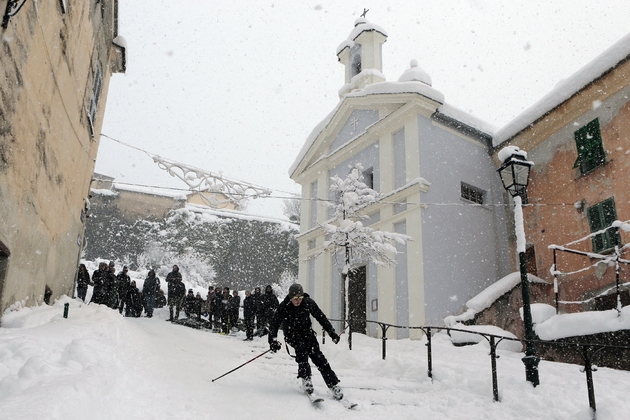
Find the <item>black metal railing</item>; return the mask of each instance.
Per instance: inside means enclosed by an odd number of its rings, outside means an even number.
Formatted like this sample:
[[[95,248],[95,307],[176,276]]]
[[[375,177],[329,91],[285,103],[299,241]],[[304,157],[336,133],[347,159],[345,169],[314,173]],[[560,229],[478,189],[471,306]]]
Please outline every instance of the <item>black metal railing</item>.
[[[421,330],[427,338],[427,375],[433,381],[433,359],[432,336],[438,332],[445,331],[450,334],[451,331],[479,335],[488,341],[490,349],[492,384],[494,401],[499,402],[499,391],[497,375],[497,366],[496,359],[499,357],[496,352],[497,347],[501,341],[506,340],[519,342],[525,346],[527,340],[481,332],[448,327],[422,326],[403,326],[363,319],[361,322],[377,324],[381,329],[382,351],[382,359],[386,360],[387,350],[387,332],[391,328],[414,330],[413,329]],[[626,351],[630,350],[630,346],[622,346],[592,343],[546,341],[538,340],[529,340],[535,344],[543,344],[547,346],[572,347],[578,351],[584,363],[583,371],[585,374],[590,408],[594,418],[596,411],[596,406],[593,377],[592,372],[598,370],[593,363],[594,358],[601,350],[608,349]],[[349,349],[352,350],[352,319],[330,319],[330,321],[343,323],[344,329],[348,334]],[[322,343],[325,344],[326,335],[323,331]]]

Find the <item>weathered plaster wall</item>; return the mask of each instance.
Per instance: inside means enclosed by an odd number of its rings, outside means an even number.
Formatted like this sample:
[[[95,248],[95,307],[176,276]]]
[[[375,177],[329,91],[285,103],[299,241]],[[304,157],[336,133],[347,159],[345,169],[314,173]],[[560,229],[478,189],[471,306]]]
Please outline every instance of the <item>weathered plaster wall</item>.
[[[10,253],[4,276],[0,281],[0,312],[16,302],[26,301],[27,306],[42,301],[46,284],[53,290],[53,299],[62,294],[72,295],[75,273],[82,242],[83,224],[81,215],[88,192],[98,147],[98,136],[92,137],[86,113],[93,87],[95,68],[101,65],[103,78],[94,132],[99,133],[105,106],[108,84],[111,73],[108,66],[114,30],[113,21],[113,0],[98,2],[71,2],[66,13],[62,12],[60,2],[26,2],[18,14],[10,19],[7,29],[0,34],[0,180],[0,240]]]
[[[537,272],[539,276],[547,280],[553,280],[550,270],[553,264],[553,252],[547,248],[550,244],[563,245],[587,236],[590,232],[586,209],[610,197],[614,197],[618,220],[630,220],[630,192],[627,187],[630,171],[630,101],[630,78],[630,65],[626,62],[545,117],[539,124],[542,128],[532,128],[542,134],[535,143],[527,132],[514,141],[516,145],[528,147],[528,159],[535,163],[531,175],[528,190],[529,201],[532,205],[525,208],[524,213],[527,242],[535,246]],[[603,265],[598,268],[559,278],[559,301],[566,302],[560,305],[560,312],[571,312],[594,309],[596,304],[591,298],[615,284],[615,268]],[[573,133],[595,118],[599,119],[603,145],[606,152],[606,163],[585,175],[573,167],[578,155]],[[557,268],[563,272],[574,272],[591,265],[596,261],[587,257],[557,252]],[[592,251],[591,241],[587,240],[570,247],[587,253]],[[630,267],[623,265],[621,273],[622,282],[627,281]],[[627,243],[630,238],[627,233],[621,232],[622,243]]]

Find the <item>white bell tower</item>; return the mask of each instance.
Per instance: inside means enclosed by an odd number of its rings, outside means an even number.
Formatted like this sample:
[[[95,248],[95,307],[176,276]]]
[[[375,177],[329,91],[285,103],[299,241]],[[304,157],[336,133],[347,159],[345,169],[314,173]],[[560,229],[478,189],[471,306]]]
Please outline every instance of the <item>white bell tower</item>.
[[[355,27],[346,41],[345,41],[338,47],[337,52],[338,59],[345,67],[345,85],[340,89],[339,94],[340,98],[352,91],[361,89],[370,84],[386,81],[385,77],[382,73],[382,45],[387,39],[387,35],[386,31],[377,25],[370,23],[364,18],[360,18],[355,21]]]

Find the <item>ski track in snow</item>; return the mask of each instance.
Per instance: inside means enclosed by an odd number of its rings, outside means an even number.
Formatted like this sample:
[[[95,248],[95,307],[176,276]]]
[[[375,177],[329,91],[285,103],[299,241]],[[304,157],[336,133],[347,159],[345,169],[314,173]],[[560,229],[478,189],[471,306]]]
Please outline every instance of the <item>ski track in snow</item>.
[[[213,383],[213,379],[268,350],[266,337],[243,343],[244,335],[226,336],[165,322],[168,312],[166,308],[156,310],[154,318],[123,318],[115,311],[99,305],[88,305],[64,297],[54,305],[23,309],[3,315],[0,331],[0,403],[3,419],[197,419],[201,418],[256,419],[368,419],[590,419],[585,377],[579,366],[541,361],[540,386],[534,389],[524,379],[523,354],[500,350],[497,362],[500,403],[493,403],[490,364],[487,343],[468,347],[454,347],[445,335],[439,334],[433,339],[433,382],[427,376],[426,341],[387,340],[387,360],[381,360],[381,340],[354,334],[353,351],[348,350],[345,334],[339,346],[329,342],[320,346],[340,378],[346,397],[359,406],[349,411],[330,397],[318,370],[312,368],[316,395],[326,398],[317,409],[303,395],[296,377],[297,366],[285,349],[259,358]],[[593,374],[599,419],[625,419],[630,406],[624,391],[630,383],[630,372],[601,368]],[[65,302],[71,304],[68,319],[62,317]]]

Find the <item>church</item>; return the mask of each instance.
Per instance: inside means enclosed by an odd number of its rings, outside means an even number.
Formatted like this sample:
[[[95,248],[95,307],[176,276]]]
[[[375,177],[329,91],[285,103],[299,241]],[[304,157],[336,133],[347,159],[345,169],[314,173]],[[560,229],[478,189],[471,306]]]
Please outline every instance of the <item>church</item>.
[[[413,238],[404,245],[398,245],[395,267],[381,266],[369,261],[351,261],[355,269],[350,278],[349,309],[360,318],[402,326],[442,326],[445,316],[460,313],[468,300],[510,272],[510,248],[508,243],[506,197],[492,158],[492,129],[487,124],[448,104],[440,91],[433,87],[431,77],[412,60],[408,69],[394,81],[388,81],[382,71],[382,48],[388,37],[386,30],[364,18],[358,18],[347,39],[337,47],[337,58],[345,69],[337,106],[313,129],[289,171],[290,177],[300,185],[302,197],[301,230],[298,236],[300,260],[299,281],[332,319],[342,319],[344,312],[342,274],[343,258],[330,252],[323,252],[326,235],[320,223],[329,222],[332,214],[327,204],[336,198],[329,191],[331,177],[345,178],[357,163],[363,167],[363,182],[381,194],[380,200],[364,209],[365,224],[376,230],[406,234]],[[420,338],[422,331],[397,328],[387,337]],[[354,331],[377,337],[380,330],[375,323],[355,326]]]

